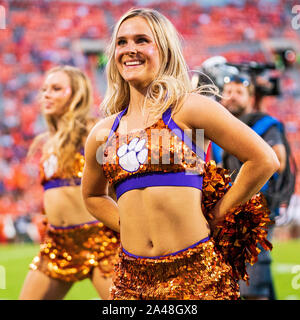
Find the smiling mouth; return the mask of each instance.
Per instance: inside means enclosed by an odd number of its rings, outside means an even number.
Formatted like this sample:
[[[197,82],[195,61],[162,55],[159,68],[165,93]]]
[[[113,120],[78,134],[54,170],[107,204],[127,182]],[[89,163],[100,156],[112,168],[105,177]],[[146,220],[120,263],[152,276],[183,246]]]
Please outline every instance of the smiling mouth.
[[[53,105],[54,104],[50,102],[46,102],[48,103],[45,103],[44,108],[46,109],[50,109]]]
[[[140,60],[135,60],[133,61],[125,61],[124,64],[126,66],[136,66],[141,65],[145,62]]]

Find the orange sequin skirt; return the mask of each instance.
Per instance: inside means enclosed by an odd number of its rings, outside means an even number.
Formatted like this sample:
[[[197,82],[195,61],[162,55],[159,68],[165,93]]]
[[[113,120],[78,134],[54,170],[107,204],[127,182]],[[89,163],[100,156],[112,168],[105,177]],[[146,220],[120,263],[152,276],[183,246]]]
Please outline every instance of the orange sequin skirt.
[[[120,244],[119,239],[119,234],[111,230],[98,221],[93,221],[87,223],[66,227],[56,227],[48,224],[44,239],[40,246],[39,254],[35,257],[30,265],[30,270],[39,270],[49,276],[49,277],[69,282],[73,282],[90,277],[92,271],[94,267],[99,268],[103,277],[112,277],[114,266],[117,260],[118,256],[117,252]]]
[[[171,299],[180,300],[234,300],[239,299],[239,287],[237,281],[233,278],[231,266],[225,262],[220,252],[217,251],[213,239],[202,241],[189,248],[182,250],[178,253],[165,256],[152,258],[146,257],[133,257],[120,248],[119,253],[120,258],[116,267],[115,274],[113,278],[113,284],[111,288],[111,298],[114,300],[167,300]]]

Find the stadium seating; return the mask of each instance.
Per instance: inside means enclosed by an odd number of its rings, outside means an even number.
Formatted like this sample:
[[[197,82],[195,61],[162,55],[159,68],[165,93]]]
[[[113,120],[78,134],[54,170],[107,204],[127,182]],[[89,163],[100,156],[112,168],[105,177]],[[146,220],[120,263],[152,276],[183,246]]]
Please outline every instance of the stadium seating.
[[[72,44],[76,39],[109,39],[113,23],[129,8],[139,6],[144,1],[122,1],[122,7],[115,2],[102,1],[98,3],[85,1],[31,1],[13,0],[6,3],[7,17],[7,28],[0,31],[0,155],[0,215],[9,213],[16,216],[34,212],[40,212],[42,208],[41,204],[42,190],[38,183],[38,165],[29,163],[25,156],[33,137],[45,129],[40,113],[40,108],[37,102],[37,95],[45,71],[56,64],[73,64],[87,72],[93,82],[95,101],[95,115],[98,111],[98,106],[102,98],[100,93],[102,84],[98,83],[96,75],[97,63],[97,55],[85,55],[74,48]],[[192,70],[198,66],[207,58],[215,54],[222,54],[229,62],[268,61],[272,55],[263,45],[264,40],[280,37],[291,39],[299,45],[299,33],[290,27],[292,2],[278,0],[273,2],[260,0],[252,1],[242,1],[237,5],[232,5],[230,1],[222,1],[226,4],[220,7],[202,6],[196,2],[183,2],[179,1],[147,1],[147,5],[157,9],[171,19],[183,37],[184,53],[189,66]],[[265,98],[264,108],[286,123],[288,134],[299,169],[300,167],[300,129],[299,86],[291,76],[287,75],[283,78],[284,94],[279,98]],[[244,46],[249,43],[261,44],[262,50],[249,50]],[[296,192],[300,195],[300,179],[298,179]],[[30,181],[30,193],[28,193],[28,181]]]

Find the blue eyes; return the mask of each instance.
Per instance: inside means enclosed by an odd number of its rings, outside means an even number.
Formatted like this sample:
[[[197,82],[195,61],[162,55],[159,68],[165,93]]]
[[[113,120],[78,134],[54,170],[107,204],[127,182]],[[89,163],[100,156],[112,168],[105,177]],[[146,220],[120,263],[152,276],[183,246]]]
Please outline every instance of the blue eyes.
[[[59,87],[53,87],[54,92],[55,91],[58,91],[62,89]],[[48,89],[45,88],[42,88],[41,91],[44,92]]]
[[[119,45],[122,45],[126,43],[126,41],[124,40],[120,40],[116,43]]]
[[[149,42],[146,38],[142,37],[143,38],[139,38],[135,40],[135,43],[139,44],[142,43],[147,43]],[[117,45],[121,46],[127,44],[127,41],[125,39],[121,39],[117,41]]]
[[[141,38],[137,40],[138,43],[147,42],[149,41],[145,38]]]

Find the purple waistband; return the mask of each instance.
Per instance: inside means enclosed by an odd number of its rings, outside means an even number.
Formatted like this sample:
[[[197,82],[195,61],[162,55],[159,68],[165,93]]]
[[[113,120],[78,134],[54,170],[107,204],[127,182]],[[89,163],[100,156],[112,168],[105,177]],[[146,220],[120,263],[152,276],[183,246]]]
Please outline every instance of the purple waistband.
[[[60,230],[64,229],[62,230],[72,229],[84,226],[85,225],[96,224],[100,222],[98,220],[94,220],[92,221],[91,221],[79,224],[72,225],[66,226],[57,226],[50,224],[49,224],[51,228],[52,228],[56,230]]]
[[[209,236],[205,238],[188,247],[178,251],[168,254],[160,256],[149,256],[151,257],[145,256],[138,256],[128,252],[122,246],[122,251],[127,255],[134,258],[141,259],[157,259],[164,258],[170,256],[174,256],[182,252],[186,251],[195,247],[201,243],[203,243],[209,240],[210,238]]]
[[[124,193],[130,190],[139,189],[147,187],[156,186],[178,186],[193,187],[202,190],[203,176],[199,174],[189,174],[184,171],[182,172],[173,172],[167,173],[163,172],[151,173],[146,173],[142,175],[135,175],[128,178],[127,179],[116,184],[115,187],[117,199]]]
[[[57,179],[52,179],[43,183],[43,187],[45,191],[46,190],[53,188],[68,186],[73,186],[82,184],[81,183],[81,178],[64,179],[56,178]]]

